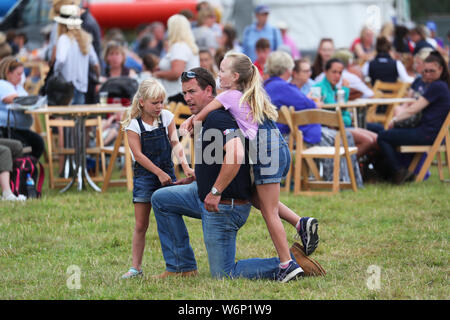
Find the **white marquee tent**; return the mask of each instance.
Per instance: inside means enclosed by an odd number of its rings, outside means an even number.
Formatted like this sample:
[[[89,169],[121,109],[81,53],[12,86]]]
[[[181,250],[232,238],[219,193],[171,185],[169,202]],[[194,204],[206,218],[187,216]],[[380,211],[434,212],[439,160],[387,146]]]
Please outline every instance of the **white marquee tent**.
[[[243,26],[250,24],[253,17],[252,7],[261,4],[268,5],[272,10],[268,20],[273,24],[283,20],[289,27],[289,32],[301,51],[315,51],[321,38],[328,37],[334,39],[336,47],[349,47],[354,39],[358,37],[364,24],[368,24],[378,31],[384,22],[396,20],[401,21],[408,21],[408,0],[252,0],[222,0],[221,3],[224,9],[224,20],[232,22],[238,30],[238,32],[242,32]]]

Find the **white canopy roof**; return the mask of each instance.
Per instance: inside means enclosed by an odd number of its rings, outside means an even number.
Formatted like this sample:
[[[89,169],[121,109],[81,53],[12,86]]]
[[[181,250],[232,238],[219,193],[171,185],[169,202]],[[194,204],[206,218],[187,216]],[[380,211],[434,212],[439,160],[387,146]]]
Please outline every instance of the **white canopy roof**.
[[[289,34],[294,40],[301,51],[307,51],[316,50],[320,39],[325,37],[333,39],[337,48],[342,47],[349,47],[354,39],[358,37],[363,26],[367,23],[378,32],[384,22],[391,21],[396,14],[393,4],[395,0],[253,0],[254,5],[264,4],[269,6],[271,10],[269,17],[269,22],[275,25],[280,21],[285,22],[289,28]],[[221,0],[222,4],[225,10],[224,14],[224,18],[235,23],[236,27],[243,22],[233,21],[232,10],[234,0]],[[239,0],[239,2],[243,1],[247,1],[251,2],[251,0]],[[252,22],[247,21],[246,25]]]

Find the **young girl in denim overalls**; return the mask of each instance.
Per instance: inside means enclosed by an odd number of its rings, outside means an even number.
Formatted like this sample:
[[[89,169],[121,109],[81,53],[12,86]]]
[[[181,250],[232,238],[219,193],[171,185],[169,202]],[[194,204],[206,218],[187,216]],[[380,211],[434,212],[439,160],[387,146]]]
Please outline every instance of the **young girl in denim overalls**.
[[[154,191],[162,187],[170,185],[176,180],[172,158],[172,147],[175,151],[175,154],[179,161],[186,176],[193,176],[194,172],[189,166],[178,138],[172,113],[164,108],[164,102],[166,95],[164,87],[157,81],[153,79],[149,79],[142,82],[134,98],[126,119],[122,124],[126,131],[129,143],[135,162],[133,184],[133,201],[135,209],[135,219],[136,223],[133,236],[132,251],[132,267],[121,278],[126,279],[142,275],[142,259],[145,246],[145,235],[148,227],[151,208],[151,197]]]
[[[280,282],[287,282],[303,274],[303,270],[291,257],[285,231],[280,218],[283,209],[283,219],[294,222],[307,255],[311,254],[318,245],[317,220],[309,217],[299,217],[288,208],[279,202],[280,183],[287,175],[290,165],[290,154],[288,146],[274,122],[278,116],[276,109],[269,100],[262,85],[258,69],[246,55],[238,53],[228,53],[221,63],[219,74],[221,88],[226,90],[218,96],[195,116],[190,118],[179,128],[190,132],[194,121],[203,121],[208,113],[223,106],[232,114],[245,137],[250,140],[250,146],[257,150],[258,157],[252,166],[257,195],[252,198],[252,204],[260,209],[281,262],[277,278]]]

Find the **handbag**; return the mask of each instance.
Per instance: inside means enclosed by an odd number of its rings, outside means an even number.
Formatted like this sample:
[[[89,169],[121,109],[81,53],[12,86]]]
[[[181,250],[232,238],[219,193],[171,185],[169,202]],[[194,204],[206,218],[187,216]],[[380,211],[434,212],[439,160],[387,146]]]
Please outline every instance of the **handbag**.
[[[422,113],[420,112],[406,119],[400,121],[396,121],[394,124],[394,128],[414,128],[418,126],[420,122],[422,117]]]
[[[43,86],[40,93],[42,95],[47,95],[47,102],[49,106],[60,105],[69,105],[73,98],[74,92],[74,86],[72,82],[66,81],[62,75],[58,72],[54,72],[54,66],[52,65],[46,78]]]

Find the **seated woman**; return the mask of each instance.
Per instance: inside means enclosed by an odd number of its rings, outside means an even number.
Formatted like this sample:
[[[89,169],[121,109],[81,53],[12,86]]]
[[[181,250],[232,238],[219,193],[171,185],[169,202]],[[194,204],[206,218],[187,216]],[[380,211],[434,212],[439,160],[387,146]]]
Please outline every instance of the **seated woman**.
[[[102,75],[99,82],[104,83],[108,79],[113,77],[126,76],[134,76],[136,72],[132,69],[130,69],[125,66],[126,58],[126,52],[124,48],[118,42],[114,41],[109,41],[105,49],[104,58],[105,65],[102,69]]]
[[[326,63],[325,70],[325,76],[323,80],[315,85],[313,86],[321,88],[321,92],[324,103],[337,103],[337,92],[339,88],[337,86],[342,76],[344,68],[344,63],[340,60],[336,58],[332,58]],[[343,122],[353,136],[356,145],[358,149],[358,158],[366,154],[371,150],[376,149],[377,134],[362,128],[351,128],[352,120],[350,113],[346,110],[342,110]],[[345,101],[348,101],[350,90],[348,87],[348,80],[343,79],[341,88],[345,93]]]
[[[298,59],[294,61],[294,67],[293,69],[291,83],[296,85],[300,90],[303,94],[308,95],[310,92],[311,88],[316,82],[310,78],[312,73],[311,66],[308,59]]]
[[[335,52],[335,48],[333,39],[329,38],[324,38],[320,41],[319,45],[315,59],[312,67],[312,71],[311,78],[317,81],[317,79],[316,79],[324,70],[326,62],[331,59]]]
[[[267,61],[266,68],[270,78],[264,82],[264,86],[272,102],[277,108],[293,106],[297,111],[317,108],[315,102],[304,95],[295,85],[288,82],[291,76],[294,63],[290,55],[285,52],[277,51],[270,54]],[[334,141],[337,131],[333,129],[316,124],[312,124],[298,127],[302,131],[304,140],[308,145],[334,146]],[[333,159],[325,159],[321,162],[323,165],[323,178],[327,181],[333,180]],[[358,186],[362,186],[362,179],[356,157],[352,156],[352,162]],[[341,158],[341,165],[340,178],[344,181],[350,181],[348,170],[345,160]],[[289,128],[285,125],[281,124],[277,124],[281,132],[285,135],[289,133]],[[353,138],[351,134],[347,130],[347,139],[350,146],[354,145]]]
[[[414,98],[418,98],[424,94],[427,87],[429,83],[428,78],[428,74],[423,74],[424,66],[424,62],[429,55],[434,49],[428,48],[424,48],[418,52],[414,57],[414,68],[417,76],[411,85],[408,91],[407,97]],[[404,109],[412,105],[412,103],[406,103],[399,106],[394,109],[394,116],[396,116],[404,111]]]
[[[135,71],[126,67],[125,65],[126,59],[126,52],[123,46],[121,46],[119,42],[113,41],[109,41],[106,47],[104,55],[105,66],[103,69],[102,75],[100,78],[100,83],[104,83],[109,79],[115,77],[136,77]],[[108,145],[112,144],[117,136],[120,126],[119,121],[121,120],[123,113],[114,113],[102,121],[102,129],[104,133],[104,144]],[[108,97],[108,102],[112,102],[113,98],[121,100],[120,103],[127,105],[128,101],[122,102],[125,97],[114,97],[109,94]]]
[[[15,98],[21,96],[27,96],[28,94],[21,84],[22,77],[24,70],[23,64],[17,61],[13,56],[2,58],[0,65],[0,136],[18,140],[25,145],[32,147],[32,155],[38,160],[44,152],[44,141],[40,135],[30,130],[33,120],[32,115],[25,114],[23,110],[8,110],[8,105],[12,104]]]
[[[399,145],[432,145],[442,125],[450,110],[450,73],[446,62],[442,56],[437,51],[433,51],[426,59],[424,65],[424,73],[430,82],[428,87],[423,95],[409,107],[393,118],[389,126],[390,129],[379,133],[378,138],[378,144],[382,152],[386,159],[386,164],[390,169],[394,183],[399,184],[403,183],[413,176],[413,173],[408,171],[400,162],[396,149]],[[421,111],[422,117],[417,127],[413,128],[394,128],[395,122],[407,119]]]
[[[2,191],[2,195],[1,199],[9,201],[22,201],[27,200],[25,196],[21,194],[17,196],[14,195],[11,189],[10,182],[10,174],[13,168],[13,159],[20,156],[22,153],[22,143],[17,140],[0,138],[0,186]]]
[[[354,53],[356,59],[363,62],[371,60],[374,56],[375,51],[374,42],[374,32],[369,26],[364,26],[361,31],[359,38],[355,39],[351,46],[350,50]]]

